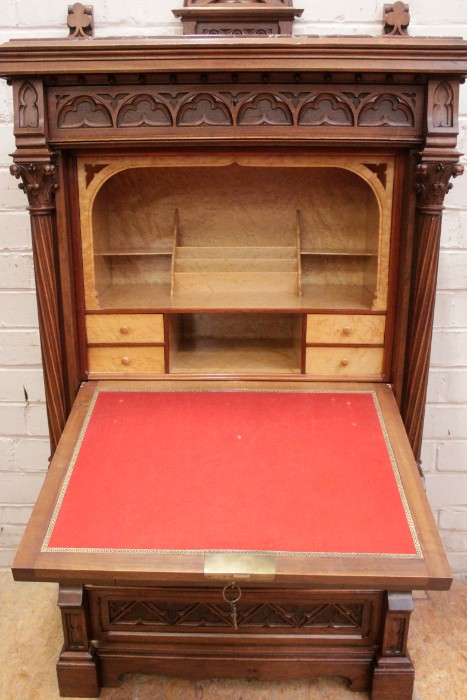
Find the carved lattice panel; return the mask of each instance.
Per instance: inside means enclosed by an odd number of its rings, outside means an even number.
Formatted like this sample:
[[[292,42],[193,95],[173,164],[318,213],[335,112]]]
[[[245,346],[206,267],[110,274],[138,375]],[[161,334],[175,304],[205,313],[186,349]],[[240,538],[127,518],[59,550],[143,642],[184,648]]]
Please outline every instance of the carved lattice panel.
[[[117,597],[108,591],[103,594],[92,593],[93,623],[95,627],[93,634],[96,638],[119,634],[138,634],[195,633],[201,631],[223,631],[228,634],[233,631],[230,606],[222,600],[221,592],[198,589],[180,592],[160,589],[159,595],[153,591],[135,593]],[[331,635],[337,638],[351,636],[362,643],[371,641],[378,618],[379,601],[373,593],[354,600],[345,593],[341,599],[326,600],[311,593],[301,595],[299,600],[294,600],[293,593],[285,592],[282,600],[277,591],[273,593],[266,591],[258,592],[247,590],[237,605],[238,634],[294,633],[314,636]]]

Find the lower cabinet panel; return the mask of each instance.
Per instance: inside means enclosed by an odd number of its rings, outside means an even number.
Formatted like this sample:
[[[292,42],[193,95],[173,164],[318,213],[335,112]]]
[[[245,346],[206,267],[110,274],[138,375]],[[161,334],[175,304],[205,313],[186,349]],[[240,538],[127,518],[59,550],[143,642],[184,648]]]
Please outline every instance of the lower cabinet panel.
[[[92,587],[89,591],[92,637],[97,640],[106,640],[139,642],[172,634],[181,635],[214,634],[243,636],[247,635],[284,636],[297,635],[310,643],[365,645],[375,645],[380,627],[382,595],[378,592],[322,592],[304,590],[243,588],[241,598],[237,604],[237,632],[233,627],[229,604],[223,600],[222,588],[146,588],[142,589],[122,588],[115,590]]]

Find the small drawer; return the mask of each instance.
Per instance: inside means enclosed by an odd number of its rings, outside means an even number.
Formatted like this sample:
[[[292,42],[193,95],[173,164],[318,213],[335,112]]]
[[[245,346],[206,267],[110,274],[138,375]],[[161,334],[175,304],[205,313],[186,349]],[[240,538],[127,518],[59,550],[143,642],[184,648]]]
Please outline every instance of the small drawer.
[[[381,375],[383,364],[383,348],[327,347],[308,347],[306,353],[306,372],[313,375],[343,377],[353,377]]]
[[[123,346],[117,347],[93,347],[88,349],[88,355],[89,371],[92,373],[123,373],[127,374],[138,373],[164,373],[165,369],[164,354],[164,348],[149,346],[145,347]]]
[[[367,344],[383,344],[385,329],[385,315],[352,315],[308,314],[307,319],[306,343],[318,343]]]
[[[88,343],[119,343],[126,344],[142,342],[164,342],[163,314],[95,314],[86,316],[86,322]]]

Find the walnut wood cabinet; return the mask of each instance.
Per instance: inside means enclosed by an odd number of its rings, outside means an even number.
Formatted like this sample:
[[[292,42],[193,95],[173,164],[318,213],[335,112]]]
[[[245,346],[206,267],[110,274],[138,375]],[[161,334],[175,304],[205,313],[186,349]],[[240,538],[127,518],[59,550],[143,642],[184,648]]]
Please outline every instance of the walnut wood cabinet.
[[[57,667],[61,695],[97,696],[101,685],[117,684],[121,674],[135,671],[195,676],[302,677],[327,674],[347,676],[353,690],[370,689],[375,700],[412,697],[413,669],[406,646],[412,589],[448,588],[451,576],[417,472],[426,393],[442,209],[452,179],[462,173],[456,148],[459,86],[467,69],[467,45],[461,40],[404,37],[407,12],[399,4],[386,18],[386,37],[288,37],[295,11],[290,2],[258,3],[207,3],[190,0],[180,12],[186,36],[120,40],[87,38],[89,10],[69,22],[77,39],[12,41],[0,47],[0,74],[14,86],[16,150],[11,171],[27,195],[31,220],[49,427],[54,458],[41,496],[13,567],[17,580],[58,581],[65,642]],[[206,578],[202,555],[43,551],[42,545],[68,465],[72,459],[96,386],[269,389],[373,390],[378,397],[422,550],[416,559],[326,556],[279,558],[275,580],[243,579],[237,631],[233,630],[230,609],[219,593],[231,574],[218,581]]]

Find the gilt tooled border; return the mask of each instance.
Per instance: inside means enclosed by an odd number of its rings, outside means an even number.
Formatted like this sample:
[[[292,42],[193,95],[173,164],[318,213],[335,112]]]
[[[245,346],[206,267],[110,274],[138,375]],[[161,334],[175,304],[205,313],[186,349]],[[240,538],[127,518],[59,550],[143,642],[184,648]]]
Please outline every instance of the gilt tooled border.
[[[59,553],[95,553],[181,555],[191,555],[225,553],[230,554],[259,554],[294,557],[325,558],[337,557],[342,558],[351,558],[418,559],[424,557],[392,447],[382,411],[375,391],[367,390],[356,391],[342,390],[308,390],[286,389],[254,389],[258,393],[351,394],[362,394],[371,395],[373,400],[396,483],[416,552],[415,554],[358,552],[301,552],[258,550],[194,550],[146,549],[92,548],[50,547],[49,543],[81,448],[93,412],[100,393],[134,392],[187,393],[221,392],[228,393],[250,393],[249,389],[204,389],[144,388],[143,389],[127,388],[103,388],[97,387],[93,396],[77,442],[48,528],[41,548],[42,552]]]

